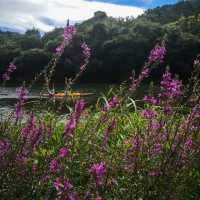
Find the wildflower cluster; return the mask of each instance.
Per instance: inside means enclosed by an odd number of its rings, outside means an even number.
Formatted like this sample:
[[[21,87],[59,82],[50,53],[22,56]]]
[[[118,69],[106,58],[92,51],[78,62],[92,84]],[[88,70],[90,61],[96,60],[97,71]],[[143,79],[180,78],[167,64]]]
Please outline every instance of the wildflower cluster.
[[[116,92],[105,105],[100,102],[102,98],[98,99],[96,106],[87,107],[86,100],[78,98],[75,102],[71,112],[67,114],[64,120],[52,113],[36,113],[27,110],[24,117],[24,106],[29,92],[24,86],[17,89],[18,100],[15,107],[15,120],[8,118],[0,123],[0,199],[43,199],[48,200],[52,199],[61,200],[101,200],[114,199],[118,200],[155,199],[198,199],[200,190],[199,183],[200,165],[199,161],[200,129],[200,86],[197,79],[191,90],[194,98],[192,102],[185,98],[185,92],[183,82],[173,77],[168,68],[163,75],[157,91],[145,94],[140,108],[133,110],[123,98],[130,98],[130,91],[123,90],[124,96]],[[150,53],[149,59],[138,78],[132,82],[131,88],[136,89],[145,78],[149,77],[152,68],[151,65],[163,62],[166,52],[164,44],[156,46]],[[57,49],[58,58],[64,50],[64,46],[69,44],[76,32],[74,27],[69,26],[64,31],[65,44]],[[80,72],[84,71],[91,55],[91,50],[84,42],[82,46],[85,65],[81,66]],[[198,61],[194,61],[195,68],[199,65]]]
[[[8,67],[6,72],[2,75],[2,79],[5,81],[6,81],[10,80],[11,76],[11,75],[16,69],[16,65],[14,63],[10,63],[10,65]]]
[[[60,56],[63,54],[64,50],[66,47],[67,46],[70,44],[73,38],[76,33],[76,29],[75,26],[66,26],[64,29],[63,37],[63,41],[56,49],[56,53],[59,57]]]
[[[171,74],[167,69],[163,76],[163,80],[161,82],[161,91],[160,96],[161,98],[165,98],[172,99],[180,97],[182,93],[181,89],[182,87],[182,82],[178,80],[172,79]]]
[[[104,106],[103,110],[104,112],[108,112],[113,109],[117,107],[118,105],[119,107],[120,101],[119,97],[115,96],[113,96],[111,100]]]
[[[83,111],[85,107],[85,103],[83,99],[81,99],[77,101],[75,105],[75,111],[70,118],[68,123],[67,123],[65,128],[64,135],[66,137],[72,137],[78,122],[80,118],[81,114]]]
[[[163,63],[164,61],[165,56],[166,54],[166,50],[165,45],[163,42],[161,45],[157,44],[151,52],[149,58],[149,62],[152,63],[158,62]]]
[[[84,60],[84,64],[81,65],[80,70],[83,71],[88,64],[89,62],[89,60],[91,56],[91,50],[85,42],[81,44],[81,47],[83,52]]]
[[[93,164],[90,170],[91,174],[94,176],[97,186],[99,186],[103,184],[103,178],[106,172],[106,166],[105,164],[101,162],[102,163]]]
[[[166,49],[165,44],[163,41],[162,44],[157,44],[151,52],[149,56],[148,62],[146,63],[142,69],[140,74],[139,75],[137,79],[136,79],[133,77],[129,78],[133,81],[132,82],[130,89],[132,91],[136,90],[137,86],[138,88],[139,86],[144,79],[149,77],[152,70],[156,65],[164,62],[164,60],[166,53]]]

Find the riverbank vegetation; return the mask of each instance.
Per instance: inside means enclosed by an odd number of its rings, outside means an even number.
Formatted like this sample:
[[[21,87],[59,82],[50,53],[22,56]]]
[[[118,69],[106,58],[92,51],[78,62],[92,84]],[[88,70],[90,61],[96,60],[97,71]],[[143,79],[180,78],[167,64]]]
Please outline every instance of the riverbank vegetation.
[[[58,29],[51,33],[47,33],[43,38],[37,37],[37,41],[44,42],[46,37],[46,50],[37,48],[43,43],[25,50],[12,48],[12,55],[7,47],[3,52],[15,59],[2,72],[3,85],[17,77],[26,78],[17,90],[17,100],[14,111],[6,115],[0,122],[0,199],[19,200],[52,200],[147,200],[198,200],[200,196],[200,87],[199,79],[200,74],[199,43],[199,30],[196,25],[200,15],[182,18],[164,25],[144,20],[144,16],[135,20],[130,19],[125,20],[108,18],[104,13],[98,12],[96,17],[102,22],[91,26],[90,20],[77,27],[68,25],[63,30]],[[112,77],[118,76],[120,64],[127,67],[129,62],[137,66],[143,60],[144,64],[134,70],[130,69],[130,75],[117,88],[109,90],[105,95],[100,95],[94,103],[90,104],[80,96],[70,100],[73,104],[69,103],[68,93],[73,94],[72,86],[79,81],[81,77],[85,78],[101,70],[100,59],[104,63],[109,62],[105,69],[112,71]],[[32,109],[25,110],[27,98],[33,86],[39,82],[44,82],[44,88],[41,92],[41,98],[45,95],[45,99],[40,98],[33,104]],[[36,58],[38,52],[46,55],[45,59],[41,58],[45,66],[39,65],[37,70],[30,71],[30,77],[19,76],[20,70],[24,69],[21,64],[25,62],[27,66],[32,65],[33,61],[41,63]],[[53,86],[56,77],[62,78],[65,85],[65,90],[60,98]],[[95,26],[99,30],[106,27],[112,29],[113,39],[97,31],[91,35]],[[150,81],[149,89],[144,90],[141,98],[137,99],[135,95],[146,80]],[[25,35],[18,35],[21,39],[13,43],[9,40],[3,40],[5,44],[16,45]],[[29,35],[29,39],[39,33],[34,30],[26,33],[25,38]],[[46,109],[43,113],[39,108],[35,111],[37,106],[42,106],[46,100]],[[66,61],[73,73],[63,71]],[[187,84],[180,79],[187,72]],[[65,115],[59,116],[59,110],[66,110]],[[52,56],[48,53],[50,46],[54,49]],[[88,31],[84,38],[81,29]],[[164,31],[168,30],[167,35],[158,35]],[[15,38],[17,34],[9,33],[11,37]],[[133,59],[129,59],[132,55],[131,51],[135,52]],[[182,66],[181,70],[176,67],[178,63]],[[173,74],[180,70],[179,77]],[[124,56],[123,63],[118,59]],[[183,6],[185,1],[176,5]],[[118,25],[114,29],[113,21]],[[154,46],[145,57],[154,42]],[[117,61],[116,69],[112,68]],[[192,63],[193,67],[189,67],[188,63]],[[134,28],[135,32],[128,32]],[[6,55],[4,62],[8,62]],[[156,79],[156,86],[152,83]],[[199,3],[193,0],[188,2]],[[105,52],[104,47],[110,50]],[[189,62],[189,58],[195,58]],[[113,55],[112,59],[109,52]]]
[[[159,68],[165,59],[167,41],[161,41],[151,51],[139,75],[132,74],[129,83],[124,83],[115,91],[110,91],[106,96],[100,96],[95,105],[87,105],[84,99],[78,98],[72,107],[68,107],[69,111],[64,120],[59,118],[55,113],[48,111],[39,115],[33,112],[24,110],[27,96],[31,86],[23,85],[17,89],[18,100],[15,106],[15,111],[0,123],[0,199],[20,200],[33,199],[64,199],[68,200],[91,199],[99,200],[138,199],[161,199],[165,200],[184,199],[199,199],[200,193],[200,164],[199,160],[200,152],[200,122],[200,87],[199,83],[200,61],[195,58],[192,76],[188,85],[184,85],[181,80],[173,76],[168,66],[165,70],[161,79],[159,88],[154,91],[152,85],[147,93],[143,95],[140,106],[133,96],[144,80],[149,77],[154,70]],[[62,43],[57,46],[55,54],[48,66],[37,75],[32,84],[43,74],[45,78],[45,87],[49,93],[49,97],[53,102],[55,93],[51,88],[51,79],[55,71],[56,64],[62,56],[66,47],[70,46],[76,33],[76,28],[68,25],[64,30]],[[76,76],[70,79],[66,79],[66,94],[74,83],[86,71],[91,55],[91,49],[84,41],[81,45],[83,61]],[[12,62],[3,75],[4,83],[9,80],[17,68]],[[68,105],[65,98],[61,101],[60,106]]]

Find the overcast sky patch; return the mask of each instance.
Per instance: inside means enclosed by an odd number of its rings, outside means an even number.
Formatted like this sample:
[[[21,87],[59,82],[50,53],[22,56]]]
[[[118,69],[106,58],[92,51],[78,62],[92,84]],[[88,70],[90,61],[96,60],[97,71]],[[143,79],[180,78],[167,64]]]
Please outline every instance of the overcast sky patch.
[[[39,29],[41,31],[49,31],[56,27],[63,26],[69,18],[71,22],[76,22],[85,20],[93,16],[94,12],[98,10],[105,11],[109,16],[118,17],[124,17],[131,16],[136,17],[144,12],[144,9],[137,7],[125,5],[117,5],[112,3],[98,2],[94,1],[76,0],[15,0],[0,0],[0,27],[6,27],[23,31],[34,27]]]

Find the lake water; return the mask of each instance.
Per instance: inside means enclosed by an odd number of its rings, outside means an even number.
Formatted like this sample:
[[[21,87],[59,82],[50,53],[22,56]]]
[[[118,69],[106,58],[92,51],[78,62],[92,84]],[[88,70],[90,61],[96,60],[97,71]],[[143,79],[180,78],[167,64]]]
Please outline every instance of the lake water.
[[[16,91],[16,86],[7,86],[5,87],[0,87],[0,115],[3,116],[7,115],[11,112],[13,111],[15,105],[17,100]],[[89,93],[94,93],[89,98],[94,100],[100,93],[103,93],[107,91],[111,86],[112,85],[106,84],[80,84],[82,85],[78,85],[74,86],[73,91],[76,92],[76,91],[80,92]],[[40,95],[41,90],[42,92],[42,87],[40,86],[36,86],[38,87],[33,87],[29,93],[27,102],[31,104],[31,102],[39,101]],[[56,85],[55,87],[55,91],[58,92],[62,92],[64,91],[64,87],[60,85]]]

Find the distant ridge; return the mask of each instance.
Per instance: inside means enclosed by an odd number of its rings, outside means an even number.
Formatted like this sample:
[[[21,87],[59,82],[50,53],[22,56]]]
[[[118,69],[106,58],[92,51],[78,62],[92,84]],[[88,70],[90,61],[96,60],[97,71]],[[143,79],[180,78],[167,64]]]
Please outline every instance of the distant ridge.
[[[138,19],[141,19],[159,23],[162,24],[166,24],[177,20],[181,17],[186,17],[199,14],[200,12],[200,0],[183,0],[173,5],[166,5],[152,9],[148,9],[145,13],[138,17]]]
[[[7,27],[1,27],[0,25],[0,31],[3,32],[14,32],[23,33],[21,30]]]

